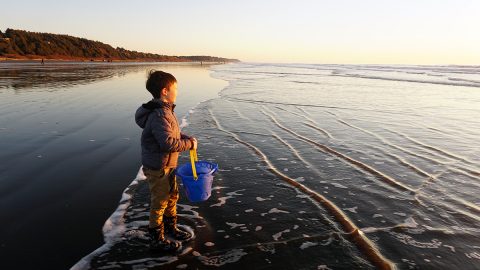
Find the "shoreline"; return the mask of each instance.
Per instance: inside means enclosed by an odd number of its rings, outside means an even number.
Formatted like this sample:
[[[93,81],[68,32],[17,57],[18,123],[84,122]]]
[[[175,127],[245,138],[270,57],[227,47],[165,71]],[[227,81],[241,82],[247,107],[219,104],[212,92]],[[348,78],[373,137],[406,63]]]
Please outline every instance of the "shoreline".
[[[19,201],[32,207],[42,206],[45,213],[63,213],[57,217],[39,220],[35,216],[26,218],[35,223],[35,229],[23,226],[25,218],[9,205],[2,205],[2,215],[11,216],[2,231],[2,251],[12,259],[22,247],[16,243],[34,238],[37,244],[50,239],[48,244],[38,244],[43,249],[41,253],[32,254],[30,262],[25,264],[25,268],[30,268],[39,263],[57,268],[68,269],[86,254],[90,253],[104,243],[102,228],[106,220],[119,205],[119,198],[140,168],[137,160],[138,154],[140,129],[131,123],[132,111],[150,97],[147,91],[139,91],[144,83],[145,71],[156,66],[174,72],[185,87],[185,94],[193,98],[186,98],[176,110],[179,116],[183,116],[199,103],[217,96],[226,83],[210,77],[209,65],[200,66],[200,63],[106,63],[52,63],[42,66],[38,63],[18,62],[0,63],[0,70],[6,79],[5,84],[9,90],[3,92],[2,101],[7,104],[17,104],[17,110],[5,110],[9,117],[15,116],[30,124],[19,124],[9,121],[0,126],[0,131],[5,130],[3,143],[8,145],[1,154],[12,164],[27,160],[30,167],[19,172],[13,169],[6,169],[6,186],[19,191],[8,195],[11,202]],[[44,235],[41,231],[49,231],[54,219],[58,227],[70,227],[69,231],[61,230],[51,235]],[[26,179],[31,169],[37,177],[33,180],[22,184],[16,179]],[[40,101],[41,106],[33,106],[17,100]],[[70,144],[68,157],[58,150]],[[54,183],[55,190],[49,189],[45,183]],[[76,235],[74,246],[70,246],[72,234]],[[6,261],[7,268],[14,265],[14,261]],[[102,198],[101,202],[92,200],[90,196]],[[43,102],[55,105],[41,108]],[[50,207],[51,198],[55,198],[55,205]],[[58,85],[47,84],[52,81],[58,81]],[[89,215],[88,220],[77,217]],[[92,159],[84,159],[88,152]],[[24,193],[36,195],[22,197]],[[52,169],[50,164],[60,164]],[[31,251],[37,247],[32,243]],[[97,96],[108,97],[101,100]],[[28,93],[23,96],[16,93]],[[71,102],[73,95],[76,102]],[[13,134],[14,129],[19,135]],[[71,169],[70,174],[64,173]]]
[[[79,270],[90,269],[92,261],[96,259],[96,257],[106,252],[116,244],[121,243],[123,234],[131,227],[126,220],[127,219],[126,215],[130,206],[135,204],[139,199],[134,197],[139,195],[139,186],[142,185],[146,178],[142,170],[142,166],[141,164],[136,175],[129,185],[123,191],[118,202],[118,206],[105,221],[104,225],[102,227],[102,233],[104,240],[103,244],[82,257],[74,264],[71,266],[70,270]],[[181,129],[188,127],[190,124],[188,121],[191,115],[199,106],[219,97],[218,95],[217,97],[205,99],[199,102],[189,109],[186,114],[181,116],[181,121],[180,125]],[[213,77],[211,73],[209,74],[210,79],[221,80],[230,83],[226,80]],[[183,224],[179,226],[183,226],[186,227],[194,234],[193,228]],[[225,89],[228,85],[223,87],[218,90],[217,95]],[[149,202],[144,201],[140,201],[144,204]],[[146,221],[136,221],[141,223]],[[209,69],[212,73],[214,70]]]
[[[217,61],[165,61],[146,59],[137,59],[133,60],[123,59],[118,59],[109,61],[101,59],[94,59],[90,60],[86,59],[69,59],[57,58],[53,59],[43,58],[44,63],[64,63],[68,62],[81,63],[190,63],[213,64],[218,64],[235,63],[231,62],[225,61],[227,62]],[[41,63],[42,58],[12,58],[0,57],[0,63]]]

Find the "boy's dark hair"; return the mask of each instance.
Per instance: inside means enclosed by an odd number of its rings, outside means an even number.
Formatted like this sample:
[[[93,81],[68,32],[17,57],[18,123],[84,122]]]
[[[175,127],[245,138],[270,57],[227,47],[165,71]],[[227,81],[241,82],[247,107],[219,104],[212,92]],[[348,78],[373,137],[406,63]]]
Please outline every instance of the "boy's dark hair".
[[[173,84],[177,82],[176,78],[172,75],[172,74],[161,71],[154,70],[150,70],[148,74],[148,78],[146,82],[146,88],[152,95],[155,99],[160,98],[160,91],[164,88],[168,88]]]

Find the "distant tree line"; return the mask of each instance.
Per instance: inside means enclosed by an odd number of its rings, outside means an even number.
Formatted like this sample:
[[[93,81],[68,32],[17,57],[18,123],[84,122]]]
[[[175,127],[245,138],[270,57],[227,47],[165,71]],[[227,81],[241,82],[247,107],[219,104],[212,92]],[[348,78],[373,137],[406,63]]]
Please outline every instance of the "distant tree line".
[[[194,61],[217,62],[231,62],[239,60],[208,56],[171,56],[140,52],[128,50],[120,47],[114,48],[107,44],[100,42],[71,36],[46,33],[31,32],[22,30],[7,29],[4,33],[0,30],[0,56],[4,57],[19,58],[43,57],[52,59],[61,58],[120,60],[139,60],[162,61]]]

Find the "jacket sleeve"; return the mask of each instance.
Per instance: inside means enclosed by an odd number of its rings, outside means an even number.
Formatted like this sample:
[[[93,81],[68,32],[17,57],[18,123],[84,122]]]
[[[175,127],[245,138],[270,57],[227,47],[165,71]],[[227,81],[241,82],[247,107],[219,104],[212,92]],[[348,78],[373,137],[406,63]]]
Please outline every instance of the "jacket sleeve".
[[[192,137],[185,134],[181,132],[181,139],[189,139],[189,141]]]
[[[174,138],[172,130],[173,130],[171,125],[166,118],[161,116],[156,116],[158,117],[153,117],[151,125],[153,135],[157,142],[160,147],[160,150],[164,152],[181,152],[189,150],[193,147],[193,143],[190,139],[184,138],[186,139],[178,139]]]

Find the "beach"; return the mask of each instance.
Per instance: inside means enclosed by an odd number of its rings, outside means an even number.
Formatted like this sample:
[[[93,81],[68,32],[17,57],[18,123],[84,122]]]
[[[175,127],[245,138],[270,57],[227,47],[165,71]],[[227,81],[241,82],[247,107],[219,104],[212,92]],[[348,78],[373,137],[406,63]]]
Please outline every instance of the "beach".
[[[136,126],[133,116],[138,106],[150,100],[151,96],[145,89],[146,72],[151,69],[169,70],[179,78],[179,99],[181,103],[176,109],[180,122],[199,102],[216,97],[218,92],[227,84],[223,81],[210,78],[207,64],[203,66],[198,63],[77,63],[71,62],[46,64],[18,62],[0,64],[0,88],[1,118],[0,122],[1,154],[0,219],[4,223],[0,231],[2,266],[6,269],[67,269],[103,243],[102,227],[105,221],[116,208],[124,190],[135,176],[141,163],[140,156],[140,139],[141,129]]]
[[[206,202],[192,203],[187,200],[182,186],[178,210],[180,226],[194,233],[194,239],[184,245],[180,254],[151,255],[148,251],[147,229],[149,204],[148,187],[141,171],[139,141],[141,130],[133,123],[133,111],[149,98],[142,84],[148,66],[139,64],[114,68],[75,67],[76,71],[46,72],[5,69],[0,86],[4,115],[0,124],[2,138],[2,179],[8,179],[2,190],[2,220],[8,220],[1,248],[12,258],[17,254],[27,254],[52,268],[96,269],[293,269],[477,269],[480,258],[480,202],[478,198],[480,170],[480,149],[477,142],[480,138],[480,67],[471,66],[328,65],[235,63],[208,67],[158,66],[179,75],[179,94],[177,115],[182,119],[183,132],[194,135],[199,141],[199,159],[218,163],[220,170],[215,174],[212,195]],[[25,247],[14,244],[35,238],[38,245]],[[21,79],[36,75],[44,81],[44,85]],[[188,155],[184,153],[178,163],[189,163]],[[33,219],[41,225],[31,227]]]

